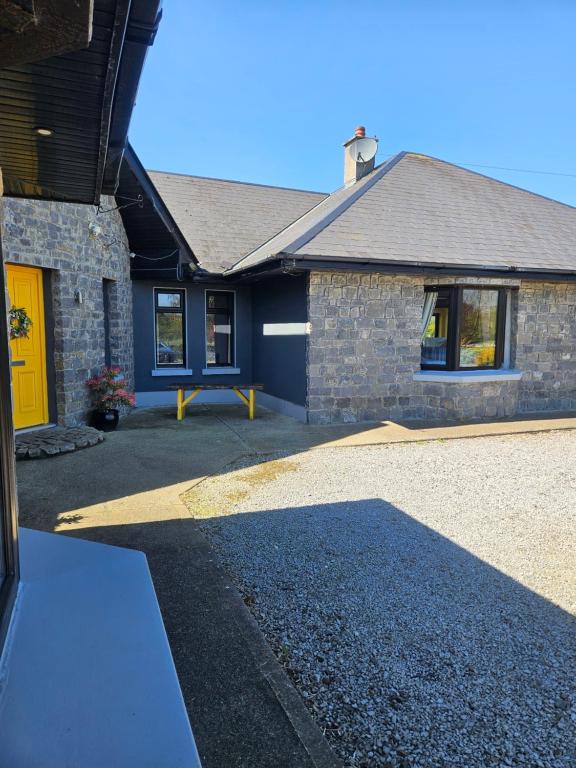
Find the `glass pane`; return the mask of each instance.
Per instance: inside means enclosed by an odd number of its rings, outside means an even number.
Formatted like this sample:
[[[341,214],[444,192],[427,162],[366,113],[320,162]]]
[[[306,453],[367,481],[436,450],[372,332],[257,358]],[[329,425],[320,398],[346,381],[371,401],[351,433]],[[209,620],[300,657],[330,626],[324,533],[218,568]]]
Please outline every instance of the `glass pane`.
[[[211,312],[207,314],[206,322],[207,336],[207,365],[229,366],[233,365],[232,354],[232,327],[229,313]]]
[[[157,292],[157,306],[161,308],[181,308],[182,293],[176,292],[172,293],[164,292]]]
[[[234,294],[229,292],[211,292],[207,294],[207,306],[209,310],[214,309],[220,309],[227,310],[231,312],[233,307],[233,300]]]
[[[183,316],[181,312],[162,312],[158,311],[156,315],[156,321],[157,365],[184,365]]]
[[[447,366],[447,347],[449,316],[449,290],[426,292],[423,316],[423,330],[421,346],[421,365]]]
[[[460,367],[490,367],[495,365],[498,294],[497,290],[464,289],[462,299],[462,311],[460,321]]]

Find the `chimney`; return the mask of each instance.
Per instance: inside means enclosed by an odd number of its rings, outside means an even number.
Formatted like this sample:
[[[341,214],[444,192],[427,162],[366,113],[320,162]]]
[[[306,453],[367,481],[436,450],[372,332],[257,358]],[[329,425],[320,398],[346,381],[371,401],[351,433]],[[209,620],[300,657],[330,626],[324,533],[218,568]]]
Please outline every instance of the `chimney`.
[[[366,138],[366,131],[364,126],[359,126],[355,129],[354,136],[344,143],[344,183],[346,187],[350,186],[362,178],[374,169],[378,140],[374,138]]]

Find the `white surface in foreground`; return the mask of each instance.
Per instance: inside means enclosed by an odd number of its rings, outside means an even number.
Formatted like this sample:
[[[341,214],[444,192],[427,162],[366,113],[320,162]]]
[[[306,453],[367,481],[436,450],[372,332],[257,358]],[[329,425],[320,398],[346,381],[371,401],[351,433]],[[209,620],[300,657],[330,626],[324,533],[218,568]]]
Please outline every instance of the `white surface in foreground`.
[[[139,552],[21,528],[20,539],[22,582],[0,674],[0,765],[15,768],[192,768],[200,765],[145,556]]]

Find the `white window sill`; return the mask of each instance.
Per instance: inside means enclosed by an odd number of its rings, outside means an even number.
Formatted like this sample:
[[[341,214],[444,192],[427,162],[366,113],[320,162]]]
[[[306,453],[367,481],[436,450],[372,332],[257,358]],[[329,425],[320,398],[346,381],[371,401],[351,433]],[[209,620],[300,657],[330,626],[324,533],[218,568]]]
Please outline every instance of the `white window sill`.
[[[202,371],[202,375],[236,375],[241,373],[241,370],[238,368],[227,366],[220,367],[214,367],[204,368]]]
[[[501,369],[497,370],[452,371],[430,370],[424,370],[414,373],[413,380],[420,382],[450,383],[469,384],[483,382],[512,381],[517,381],[521,379],[523,374],[520,370],[514,369]]]
[[[155,369],[151,370],[151,375],[155,377],[162,376],[170,376],[174,377],[189,376],[193,375],[193,369],[177,368],[167,368],[165,369]]]

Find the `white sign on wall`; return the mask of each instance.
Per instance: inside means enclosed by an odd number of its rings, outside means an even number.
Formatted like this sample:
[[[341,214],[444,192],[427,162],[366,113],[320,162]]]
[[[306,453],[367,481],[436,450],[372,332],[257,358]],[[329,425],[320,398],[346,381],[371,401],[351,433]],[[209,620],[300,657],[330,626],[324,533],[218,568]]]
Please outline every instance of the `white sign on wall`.
[[[282,336],[305,335],[309,335],[311,330],[311,324],[308,322],[294,322],[290,323],[263,323],[263,335],[269,336],[274,335]]]

